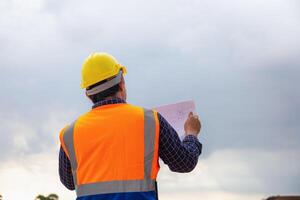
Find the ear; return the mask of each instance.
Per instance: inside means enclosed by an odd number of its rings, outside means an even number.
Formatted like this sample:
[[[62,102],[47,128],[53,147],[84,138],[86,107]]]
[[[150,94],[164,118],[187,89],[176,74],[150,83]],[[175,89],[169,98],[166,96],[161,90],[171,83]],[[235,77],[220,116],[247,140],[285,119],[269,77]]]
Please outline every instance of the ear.
[[[123,75],[121,81],[119,84],[120,90],[121,92],[125,91],[125,81]]]

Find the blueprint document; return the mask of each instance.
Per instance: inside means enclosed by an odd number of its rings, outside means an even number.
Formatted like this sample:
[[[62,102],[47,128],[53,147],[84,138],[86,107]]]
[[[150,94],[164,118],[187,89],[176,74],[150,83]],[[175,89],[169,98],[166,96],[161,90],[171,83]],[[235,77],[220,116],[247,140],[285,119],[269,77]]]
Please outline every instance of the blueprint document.
[[[194,101],[190,100],[189,101],[185,101],[177,103],[161,106],[154,108],[157,111],[168,121],[177,132],[180,138],[182,139],[184,136],[184,124],[188,116],[189,112],[195,112],[195,105]]]

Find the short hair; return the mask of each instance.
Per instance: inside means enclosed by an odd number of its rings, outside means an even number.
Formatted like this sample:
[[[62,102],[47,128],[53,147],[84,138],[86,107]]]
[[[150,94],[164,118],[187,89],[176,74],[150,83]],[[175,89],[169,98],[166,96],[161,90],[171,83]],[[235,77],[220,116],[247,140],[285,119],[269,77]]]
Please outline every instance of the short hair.
[[[105,90],[93,95],[89,95],[89,98],[93,101],[91,102],[96,103],[100,101],[105,99],[107,97],[115,95],[119,90],[120,92],[120,87],[119,85],[120,83],[117,84]],[[101,81],[92,85],[87,88],[87,90],[89,90],[108,81],[109,80],[111,79],[107,79],[102,81]]]

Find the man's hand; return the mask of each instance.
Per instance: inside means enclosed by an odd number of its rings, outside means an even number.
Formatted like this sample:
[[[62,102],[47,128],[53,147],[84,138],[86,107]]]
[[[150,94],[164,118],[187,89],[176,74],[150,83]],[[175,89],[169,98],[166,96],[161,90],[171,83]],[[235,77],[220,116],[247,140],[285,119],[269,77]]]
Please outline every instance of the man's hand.
[[[184,125],[185,133],[187,135],[192,135],[197,136],[199,134],[201,127],[201,125],[198,115],[195,115],[191,112],[190,112],[188,117]]]

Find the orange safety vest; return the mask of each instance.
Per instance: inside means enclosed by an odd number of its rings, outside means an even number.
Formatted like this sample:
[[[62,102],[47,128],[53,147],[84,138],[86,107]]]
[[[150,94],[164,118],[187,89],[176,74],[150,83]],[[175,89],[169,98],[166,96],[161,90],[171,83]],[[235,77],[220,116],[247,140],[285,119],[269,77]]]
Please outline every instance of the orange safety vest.
[[[60,134],[60,139],[62,147],[70,160],[76,192],[78,199],[123,199],[126,195],[126,199],[147,199],[155,200],[157,195],[155,186],[156,179],[159,169],[158,157],[159,125],[158,117],[156,111],[143,109],[143,108],[123,103],[125,104],[111,104],[98,107],[83,115],[70,125],[62,130]]]

